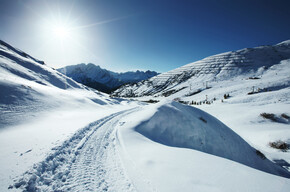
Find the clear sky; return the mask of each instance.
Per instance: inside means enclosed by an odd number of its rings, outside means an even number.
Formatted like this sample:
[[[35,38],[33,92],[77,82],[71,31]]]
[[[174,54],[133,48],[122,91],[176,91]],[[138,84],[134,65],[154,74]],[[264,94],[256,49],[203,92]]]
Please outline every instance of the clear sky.
[[[124,71],[140,69],[144,70],[148,69],[163,72],[170,70],[211,55],[238,49],[268,44],[274,44],[290,39],[290,0],[142,0],[19,0],[0,0],[0,39],[20,49],[37,58],[45,61],[47,65],[57,68],[67,65],[90,62],[114,71]]]

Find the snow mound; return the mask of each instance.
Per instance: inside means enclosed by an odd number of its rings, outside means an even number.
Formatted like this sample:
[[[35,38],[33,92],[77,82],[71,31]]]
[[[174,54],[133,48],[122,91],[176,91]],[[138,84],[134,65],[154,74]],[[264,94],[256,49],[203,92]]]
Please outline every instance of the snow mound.
[[[290,173],[282,168],[276,165],[269,160],[259,151],[250,146],[247,142],[216,118],[199,109],[183,105],[172,101],[171,103],[160,106],[152,117],[136,126],[135,130],[143,135],[156,142],[166,145],[176,147],[188,148],[200,151],[235,161],[253,168],[273,174],[289,178],[290,177]]]

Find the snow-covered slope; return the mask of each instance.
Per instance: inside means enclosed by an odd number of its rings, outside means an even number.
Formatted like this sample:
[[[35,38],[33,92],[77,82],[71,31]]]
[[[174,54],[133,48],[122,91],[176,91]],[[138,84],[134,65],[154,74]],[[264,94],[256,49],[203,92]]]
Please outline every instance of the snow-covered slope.
[[[143,110],[138,111],[127,116],[122,119],[118,126],[118,140],[121,146],[121,152],[124,163],[129,175],[138,191],[238,191],[288,191],[290,184],[290,180],[285,178],[274,176],[277,175],[283,175],[289,178],[289,172],[265,158],[263,154],[254,149],[244,140],[229,128],[218,120],[210,115],[198,109],[173,102],[164,102],[152,105]]]
[[[145,72],[137,70],[136,72],[130,72],[118,73],[107,70],[93,64],[89,63],[90,64],[84,64],[72,65],[68,66],[58,69],[58,71],[64,74],[78,82],[84,84],[88,86],[104,92],[110,92],[120,86],[126,83],[130,83],[137,82],[148,79],[152,77],[157,75],[158,73],[149,70]]]
[[[289,119],[285,120],[289,114],[289,60],[283,60],[263,71],[261,76],[255,76],[262,70],[257,70],[248,80],[249,72],[231,78],[208,82],[208,86],[195,94],[187,94],[198,86],[169,94],[168,101],[162,96],[153,99],[165,100],[151,105],[129,100],[113,99],[107,95],[88,88],[63,75],[35,59],[1,41],[0,54],[0,185],[0,191],[153,191],[262,191],[277,191],[288,192],[290,186],[289,173],[285,168],[289,167],[290,153],[268,147],[269,141],[290,139]],[[177,96],[181,102],[203,101],[206,97],[208,101],[213,101],[212,105],[195,105],[218,117],[218,119],[198,109],[170,101]],[[263,112],[274,113],[275,120],[264,119],[258,114]],[[231,96],[220,103],[220,99],[226,91]],[[253,86],[259,89],[248,95],[246,91]],[[208,76],[204,76],[200,81],[206,81]],[[182,87],[186,85],[181,83],[175,87]],[[266,91],[266,87],[273,91]]]
[[[198,109],[180,104],[173,101],[172,103],[159,107],[154,115],[148,120],[135,127],[136,131],[142,134],[156,142],[170,146],[188,148],[204,152],[229,159],[246,165],[270,173],[287,177],[290,177],[290,173],[266,159],[263,155],[249,145],[239,136],[217,119]]]
[[[35,163],[43,159],[50,150],[61,143],[76,131],[99,118],[109,115],[113,113],[130,107],[130,105],[122,105],[126,101],[112,99],[107,95],[88,88],[78,83],[46,65],[42,62],[0,40],[0,191],[4,191],[8,190],[8,186],[13,183],[13,179],[24,172]]]
[[[124,85],[113,93],[114,96],[129,97],[134,97],[150,95],[159,96],[159,95],[168,96],[181,91],[186,92],[186,94],[193,94],[197,91],[209,87],[211,82],[223,81],[231,79],[242,75],[247,78],[260,76],[272,66],[290,58],[290,40],[271,46],[262,46],[254,48],[249,48],[220,54],[208,57],[199,61],[192,63],[186,65],[168,72],[158,75],[145,81],[140,82],[133,85]]]
[[[14,124],[26,119],[36,111],[39,112],[69,104],[70,99],[80,100],[78,101],[84,100],[89,103],[107,104],[116,101],[111,100],[105,95],[91,90],[69,78],[55,70],[45,65],[44,62],[38,60],[21,51],[14,48],[8,44],[0,40],[0,88],[1,92],[0,97],[0,128],[8,124]],[[26,113],[25,118],[24,117],[23,113]]]
[[[238,51],[225,53],[209,57],[163,74],[161,74],[148,80],[129,86],[124,86],[114,92],[114,96],[135,97],[139,100],[150,100],[161,101],[165,99],[174,100],[184,103],[195,106],[211,114],[219,119],[251,145],[264,154],[271,161],[283,166],[289,170],[290,164],[290,154],[289,150],[282,150],[271,147],[271,143],[280,141],[286,145],[290,146],[290,131],[289,127],[290,105],[290,41],[286,41],[272,46],[265,46],[249,49],[243,49]],[[145,154],[150,156],[151,152],[158,156],[158,160],[154,161],[150,170],[149,167],[152,157],[142,158],[136,149],[144,145],[135,143],[137,148],[133,150],[134,154],[132,158],[138,159],[139,165],[144,167],[144,172],[152,177],[151,171],[158,182],[154,182],[156,185],[163,180],[158,178],[160,171],[166,175],[177,170],[169,163],[167,168],[172,170],[172,172],[158,169],[154,164],[162,165],[165,157],[170,158],[188,165],[192,162],[184,161],[174,155],[170,155],[171,148],[164,154],[157,150],[153,150]],[[174,132],[170,135],[165,127],[161,126],[157,126],[161,132],[159,139],[166,135],[168,136],[166,139],[167,145],[174,146],[181,144],[172,141],[178,138],[174,137],[183,133]],[[242,191],[264,191],[271,188],[270,184],[267,189],[253,189],[254,182],[263,182],[256,179],[252,178],[253,182],[243,178],[253,187],[245,188],[228,176],[228,181],[234,183]],[[183,125],[191,122],[183,119],[184,113],[180,119],[181,126],[170,120],[174,117],[167,117],[164,121],[165,124],[173,124],[177,127],[183,127]],[[201,181],[196,177],[195,179],[196,183],[204,183],[208,191],[212,191],[220,187],[209,188],[214,182]],[[269,119],[263,118],[264,113],[274,116],[273,120]],[[220,184],[225,187],[220,190],[225,192],[228,185],[219,180]],[[217,171],[217,167],[205,165],[205,168],[211,169]],[[221,174],[230,175],[233,173],[229,173],[224,168]],[[190,172],[182,168],[184,175],[190,175]],[[193,185],[192,188],[197,190],[206,191],[205,189],[196,188]],[[183,110],[176,110],[175,114],[182,113]],[[146,135],[151,139],[155,139],[154,135]],[[186,156],[193,162],[197,162],[193,158]],[[276,186],[277,190],[273,188],[269,191],[275,190],[279,191],[281,189]],[[182,179],[177,181],[185,185]],[[233,179],[240,180],[239,175]],[[241,172],[230,166],[234,171]],[[159,140],[154,140],[160,143],[165,143]],[[211,174],[216,175],[208,172],[207,176]],[[285,188],[280,191],[287,191]],[[238,189],[234,188],[229,191]],[[197,119],[201,124],[201,120]],[[213,178],[220,176],[213,176]]]
[[[30,191],[137,191],[143,192],[152,191],[224,191],[228,192],[235,191],[279,191],[286,192],[290,187],[289,172],[265,158],[262,153],[258,152],[245,141],[225,125],[210,115],[198,109],[173,102],[166,101],[155,105],[138,107],[113,114],[92,123],[76,132],[73,136],[54,149],[44,160],[36,164],[17,180],[11,188]]]

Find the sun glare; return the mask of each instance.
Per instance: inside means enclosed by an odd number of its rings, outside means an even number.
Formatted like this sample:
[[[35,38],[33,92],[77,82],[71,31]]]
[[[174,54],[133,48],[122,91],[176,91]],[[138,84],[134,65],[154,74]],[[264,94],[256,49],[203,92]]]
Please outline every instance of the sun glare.
[[[71,32],[69,28],[65,26],[53,26],[52,30],[53,36],[61,40],[66,40],[64,39],[70,38],[71,34]]]
[[[52,29],[53,31],[54,36],[58,37],[56,38],[64,39],[68,38],[70,34],[69,28],[62,26],[57,26]]]
[[[85,59],[93,57],[97,58],[93,52],[87,48],[91,40],[88,38],[91,33],[92,28],[96,27],[96,26],[118,21],[127,18],[128,16],[121,17],[108,19],[90,23],[85,22],[85,17],[73,10],[75,1],[68,1],[71,2],[70,9],[62,9],[58,4],[49,6],[51,4],[47,4],[48,10],[46,14],[42,13],[38,15],[40,19],[38,23],[39,34],[42,39],[42,47],[50,51],[46,51],[46,54],[51,56],[54,60],[61,60],[63,63],[67,60],[72,60],[72,58],[79,60],[79,54],[86,55]],[[97,34],[94,32],[94,38],[97,39]]]

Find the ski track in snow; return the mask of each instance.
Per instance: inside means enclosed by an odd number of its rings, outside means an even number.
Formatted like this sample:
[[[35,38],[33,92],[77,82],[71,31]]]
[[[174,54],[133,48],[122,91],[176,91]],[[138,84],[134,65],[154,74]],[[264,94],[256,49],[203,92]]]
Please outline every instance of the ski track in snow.
[[[80,130],[76,133],[68,140],[64,142],[61,146],[54,148],[55,152],[49,155],[44,161],[34,165],[32,169],[28,171],[21,176],[13,186],[24,191],[135,191],[135,189],[128,177],[125,171],[116,147],[116,125],[122,117],[139,109],[138,107],[131,109],[122,111],[111,115],[97,121]]]

